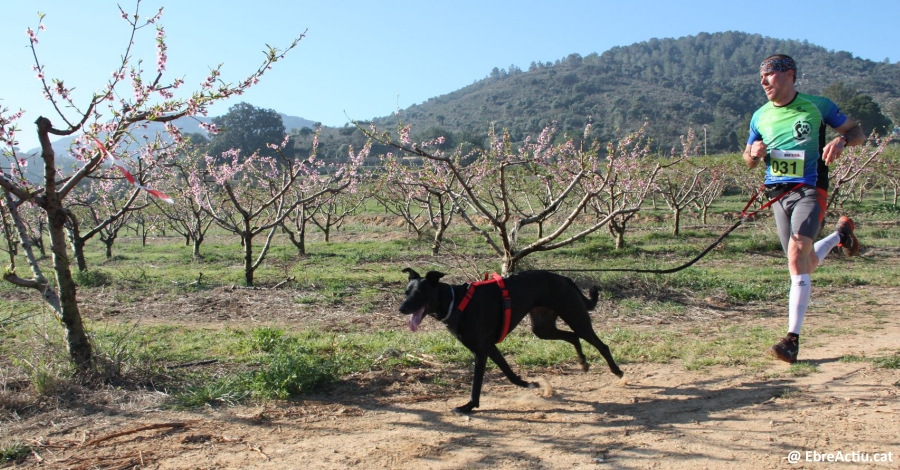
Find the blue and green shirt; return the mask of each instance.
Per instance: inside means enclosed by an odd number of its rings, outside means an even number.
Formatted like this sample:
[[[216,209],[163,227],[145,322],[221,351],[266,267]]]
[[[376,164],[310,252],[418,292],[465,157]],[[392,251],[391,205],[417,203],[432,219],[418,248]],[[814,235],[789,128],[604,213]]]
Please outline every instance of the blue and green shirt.
[[[844,124],[847,118],[830,99],[823,97],[799,93],[788,105],[778,106],[769,101],[756,111],[751,118],[748,145],[760,139],[767,145],[765,184],[790,183],[802,183],[827,189],[828,185],[827,167],[821,157],[825,143],[826,125],[836,128]]]

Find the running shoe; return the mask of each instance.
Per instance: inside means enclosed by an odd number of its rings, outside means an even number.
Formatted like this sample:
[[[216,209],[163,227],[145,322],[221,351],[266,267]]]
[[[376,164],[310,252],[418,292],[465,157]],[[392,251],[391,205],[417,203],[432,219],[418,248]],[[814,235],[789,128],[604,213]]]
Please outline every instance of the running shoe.
[[[778,343],[772,346],[769,350],[769,354],[775,358],[791,364],[796,362],[799,350],[799,338],[791,337],[786,336]]]
[[[836,230],[840,235],[840,241],[838,245],[842,250],[845,256],[854,256],[858,254],[860,246],[857,239],[854,234],[854,222],[848,217],[842,216],[837,223]]]

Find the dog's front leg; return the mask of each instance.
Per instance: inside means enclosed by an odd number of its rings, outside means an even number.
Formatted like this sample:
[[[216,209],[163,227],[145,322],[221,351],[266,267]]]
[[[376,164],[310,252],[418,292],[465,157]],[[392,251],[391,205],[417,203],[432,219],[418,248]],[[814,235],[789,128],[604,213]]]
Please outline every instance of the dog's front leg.
[[[514,384],[521,387],[534,388],[539,387],[539,384],[525,381],[513,371],[498,348],[492,344],[488,352],[491,359],[501,370],[510,381]]]
[[[473,381],[470,402],[464,405],[455,408],[451,411],[459,413],[471,413],[473,409],[479,407],[481,390],[486,367],[487,357],[484,353],[475,353],[475,361]]]

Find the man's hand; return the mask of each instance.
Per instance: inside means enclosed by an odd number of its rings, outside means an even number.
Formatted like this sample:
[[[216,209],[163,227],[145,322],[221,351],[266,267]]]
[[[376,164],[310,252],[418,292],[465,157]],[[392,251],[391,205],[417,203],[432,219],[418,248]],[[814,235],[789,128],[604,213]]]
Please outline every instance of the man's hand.
[[[841,137],[837,137],[823,147],[823,153],[822,157],[825,163],[829,166],[834,161],[841,156],[845,147],[845,140]]]
[[[754,142],[751,146],[750,156],[758,160],[764,159],[768,152],[766,144],[760,140]]]
[[[848,147],[854,145],[863,145],[866,140],[866,136],[859,124],[848,118],[844,124],[834,129],[840,136],[834,139],[824,146],[822,157],[823,161],[829,165],[842,155],[843,151]]]
[[[767,146],[763,141],[759,140],[747,146],[743,155],[746,165],[751,168],[755,168],[764,159],[767,154]]]

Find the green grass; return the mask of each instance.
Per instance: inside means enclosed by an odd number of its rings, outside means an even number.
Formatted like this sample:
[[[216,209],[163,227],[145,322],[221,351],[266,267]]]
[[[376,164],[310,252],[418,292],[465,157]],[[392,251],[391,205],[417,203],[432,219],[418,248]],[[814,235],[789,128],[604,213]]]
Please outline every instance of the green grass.
[[[190,407],[282,398],[320,391],[356,372],[386,372],[411,366],[470,369],[473,355],[447,332],[372,331],[347,320],[332,331],[325,327],[183,325],[113,320],[87,320],[101,378],[116,386],[139,388],[151,385],[169,391],[179,406]],[[736,307],[787,299],[786,263],[771,219],[744,224],[693,267],[670,275],[609,272],[572,273],[580,286],[599,285],[603,302],[612,302],[618,315],[671,321],[648,329],[629,326],[599,331],[620,364],[678,363],[689,371],[721,366],[760,370],[772,363],[763,353],[782,331],[744,325],[737,321],[709,324],[692,320],[690,331],[674,321],[710,296]],[[257,285],[270,286],[291,278],[292,302],[299,308],[341,308],[358,315],[384,310],[386,300],[396,301],[406,277],[399,270],[408,266],[423,272],[433,269],[446,272],[451,282],[461,282],[499,268],[497,256],[464,227],[452,227],[440,256],[430,256],[430,240],[401,236],[405,228],[369,225],[351,222],[333,234],[338,241],[327,243],[313,230],[307,240],[307,254],[301,257],[287,240],[277,237],[268,257],[255,274]],[[136,237],[123,237],[115,244],[113,259],[106,260],[101,243],[89,241],[86,254],[89,271],[75,274],[82,298],[102,295],[129,307],[150,298],[165,299],[244,283],[243,253],[237,239],[214,229],[201,247],[202,258],[194,259],[180,237],[154,238],[145,247]],[[545,269],[667,268],[683,264],[715,240],[724,228],[720,216],[710,214],[710,222],[720,225],[701,228],[696,220],[688,216],[680,236],[673,236],[666,221],[634,224],[626,235],[626,248],[616,251],[611,237],[603,230],[558,250],[534,253],[519,267]],[[36,394],[54,394],[72,380],[60,327],[37,294],[0,281],[0,359],[2,365],[27,378]],[[900,266],[882,263],[879,251],[900,249],[900,228],[859,223],[858,237],[873,254],[849,259],[834,254],[815,273],[816,287],[900,286]],[[527,328],[518,328],[498,347],[519,368],[577,367],[574,349],[566,342],[537,340]],[[865,201],[850,214],[868,214],[862,220],[895,222],[897,213],[875,201]],[[844,356],[841,361],[867,361],[879,368],[898,369],[900,356],[895,354],[874,359]],[[718,212],[739,210],[746,198],[732,194],[716,205]],[[811,324],[816,335],[843,335],[853,333],[845,327]],[[167,370],[167,366],[216,359],[216,367]],[[788,370],[791,377],[815,373],[816,366],[800,361]],[[593,347],[583,344],[590,365],[605,369],[604,361]],[[653,216],[666,215],[661,205],[659,210],[644,209]],[[51,273],[50,259],[41,261],[46,273]],[[85,301],[84,312],[99,317]],[[524,242],[535,234],[523,231]],[[438,375],[433,384],[447,382]]]
[[[31,453],[31,447],[19,442],[15,442],[10,444],[0,447],[0,463],[6,464],[19,461],[19,460],[23,459]]]
[[[387,371],[408,366],[441,364],[451,368],[468,369],[472,366],[473,355],[452,336],[443,331],[413,333],[393,330],[339,333],[310,329],[289,332],[271,325],[245,329],[109,323],[89,323],[99,363],[115,371],[115,378],[123,384],[150,377],[173,394],[177,405],[187,407],[238,403],[248,400],[282,399],[319,390],[349,374],[376,370]],[[776,332],[735,326],[715,332],[707,332],[700,338],[687,338],[676,329],[647,332],[620,327],[601,336],[611,348],[618,363],[668,363],[679,359],[690,371],[716,365],[741,366],[758,366],[763,359],[761,353]],[[564,365],[577,368],[575,351],[567,342],[538,340],[528,329],[514,331],[500,346],[501,351],[520,368],[527,369]],[[26,364],[35,391],[46,395],[72,375],[64,356],[58,352],[54,358]],[[168,366],[210,359],[217,359],[216,373],[192,372],[178,369],[166,370]],[[606,368],[604,361],[595,348],[583,342],[588,361],[595,367]],[[37,358],[41,352],[35,345],[30,355]]]
[[[876,368],[893,369],[900,369],[900,351],[891,355],[887,356],[872,358],[868,358],[863,356],[849,355],[842,356],[840,359],[841,362],[871,362]]]
[[[869,359],[862,356],[852,355],[844,355],[839,358],[840,362],[850,363],[867,362]]]
[[[789,371],[789,375],[795,377],[804,377],[816,372],[818,372],[818,366],[812,363],[805,361],[799,361],[791,364]]]
[[[884,357],[874,358],[872,361],[875,366],[879,368],[892,369],[900,369],[900,353],[896,353],[893,355]]]
[[[197,384],[188,386],[174,395],[174,399],[177,405],[184,408],[194,408],[204,406],[227,405],[235,405],[243,402],[250,397],[250,392],[244,377],[231,375],[223,377],[205,377],[201,376],[196,378]]]
[[[800,390],[790,388],[786,388],[779,392],[775,397],[779,399],[790,400],[799,398],[802,394]]]

